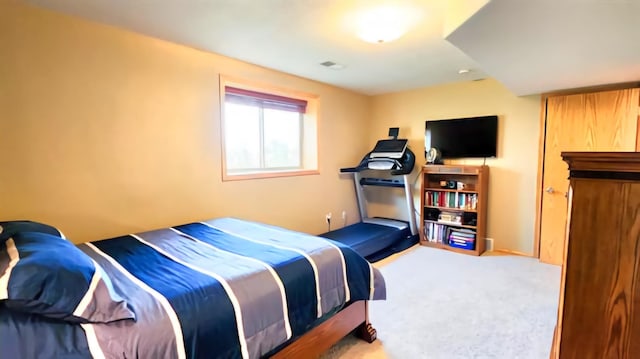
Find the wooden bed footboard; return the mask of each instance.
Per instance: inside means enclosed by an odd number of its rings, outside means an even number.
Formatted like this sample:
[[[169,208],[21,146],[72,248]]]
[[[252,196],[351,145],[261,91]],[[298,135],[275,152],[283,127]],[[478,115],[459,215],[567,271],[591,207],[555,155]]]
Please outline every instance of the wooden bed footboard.
[[[376,331],[369,322],[368,317],[368,301],[357,301],[342,310],[321,324],[311,330],[272,356],[271,358],[277,359],[292,358],[317,358],[323,353],[340,340],[355,329],[357,329],[358,336],[369,343],[375,341],[376,337]]]

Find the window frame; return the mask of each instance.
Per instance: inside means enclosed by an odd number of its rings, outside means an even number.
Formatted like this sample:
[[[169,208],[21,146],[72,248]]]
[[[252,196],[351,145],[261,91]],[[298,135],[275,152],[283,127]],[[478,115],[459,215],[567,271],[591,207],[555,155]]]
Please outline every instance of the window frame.
[[[222,181],[228,181],[267,178],[312,175],[319,174],[318,143],[317,136],[318,130],[318,96],[276,87],[221,75],[220,80],[220,127],[222,174]],[[286,167],[245,169],[239,173],[229,173],[226,164],[226,148],[225,127],[226,99],[227,87],[279,97],[285,97],[306,102],[306,113],[299,113],[300,147],[299,167]],[[260,120],[260,162],[263,167],[265,158],[264,145],[264,106],[259,106]]]

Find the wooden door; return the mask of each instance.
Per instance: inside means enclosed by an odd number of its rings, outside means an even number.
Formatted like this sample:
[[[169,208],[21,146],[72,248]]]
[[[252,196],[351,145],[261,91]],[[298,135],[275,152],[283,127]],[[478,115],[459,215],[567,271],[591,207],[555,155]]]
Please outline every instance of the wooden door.
[[[561,151],[636,151],[638,116],[638,108],[640,104],[640,89],[629,89],[582,94],[548,97],[546,105],[546,127],[542,183],[543,187],[540,223],[540,260],[547,263],[562,264],[565,237],[567,213],[568,170],[560,155]]]

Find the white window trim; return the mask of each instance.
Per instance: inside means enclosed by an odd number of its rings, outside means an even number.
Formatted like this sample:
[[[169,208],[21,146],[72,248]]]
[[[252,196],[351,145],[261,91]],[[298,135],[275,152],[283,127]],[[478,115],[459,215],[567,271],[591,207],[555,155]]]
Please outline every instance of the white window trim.
[[[319,174],[318,124],[319,102],[318,96],[298,91],[280,88],[270,85],[258,83],[257,82],[220,75],[220,129],[221,159],[222,181],[229,181],[281,177],[313,175]],[[227,173],[226,162],[225,132],[224,128],[225,116],[225,98],[227,86],[239,88],[282,96],[299,99],[307,101],[307,113],[303,115],[301,130],[301,140],[302,144],[301,149],[301,168],[289,169],[280,169],[260,170],[253,173],[231,174]]]

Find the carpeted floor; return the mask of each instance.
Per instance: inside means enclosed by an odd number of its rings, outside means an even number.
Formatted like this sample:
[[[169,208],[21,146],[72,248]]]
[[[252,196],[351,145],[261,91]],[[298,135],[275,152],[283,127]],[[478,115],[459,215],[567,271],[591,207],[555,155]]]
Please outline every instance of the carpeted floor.
[[[370,344],[349,335],[323,355],[322,359],[380,358],[443,359],[468,358],[548,358],[556,318],[560,275],[560,267],[538,263],[538,259],[516,256],[490,256],[474,257],[426,247],[416,247],[375,265],[381,269],[387,284],[387,300],[371,302],[370,309],[371,324],[377,329],[378,340]]]

